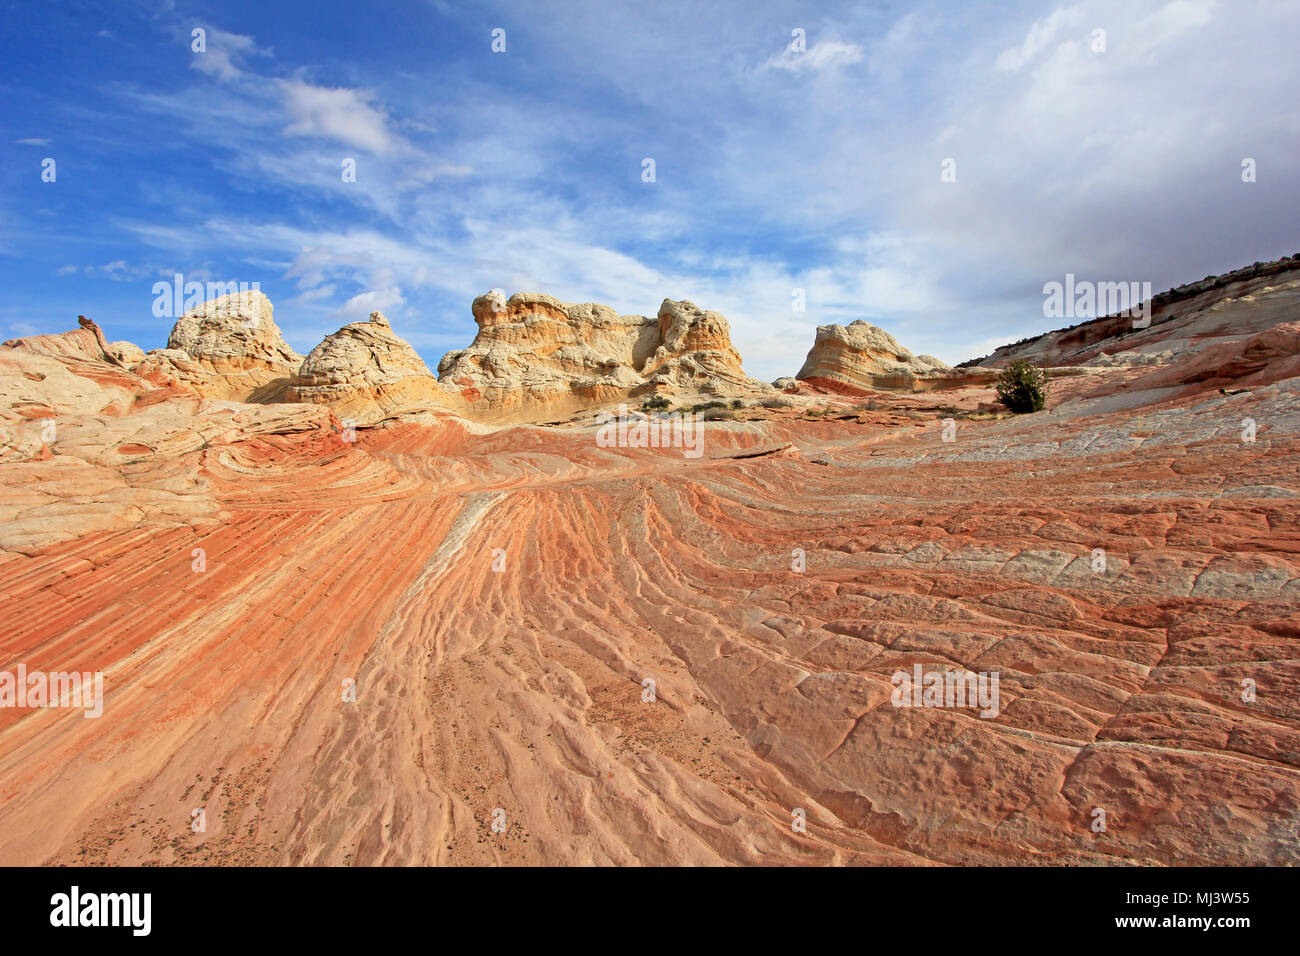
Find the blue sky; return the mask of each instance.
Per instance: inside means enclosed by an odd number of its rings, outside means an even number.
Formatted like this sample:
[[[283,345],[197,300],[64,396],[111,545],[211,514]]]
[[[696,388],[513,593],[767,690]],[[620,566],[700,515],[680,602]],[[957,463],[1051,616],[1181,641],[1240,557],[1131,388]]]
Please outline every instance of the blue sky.
[[[0,338],[73,328],[78,312],[147,349],[164,345],[172,320],[152,316],[153,284],[178,272],[195,281],[259,282],[289,343],[304,353],[338,327],[380,308],[429,363],[473,340],[472,298],[494,287],[606,303],[625,313],[654,314],[662,298],[687,298],[727,316],[749,373],[767,379],[796,372],[820,324],[864,318],[889,330],[908,348],[955,362],[1062,323],[1044,318],[1042,284],[1065,277],[1149,281],[1157,289],[1300,250],[1300,4],[1291,0],[857,3],[414,0],[376,4],[104,1],[6,4],[0,47],[0,283]],[[206,53],[192,52],[192,30],[206,30]],[[1255,159],[1257,181],[1243,183],[1241,162]],[[55,159],[56,181],[41,181],[44,158]],[[342,182],[341,164],[355,159],[356,182]],[[505,53],[492,52],[493,29],[505,30]],[[942,182],[942,163],[955,159],[956,181]],[[642,181],[643,159],[655,160],[655,182]],[[793,309],[793,289],[804,289],[806,312]],[[802,53],[791,50],[794,29],[807,36]]]

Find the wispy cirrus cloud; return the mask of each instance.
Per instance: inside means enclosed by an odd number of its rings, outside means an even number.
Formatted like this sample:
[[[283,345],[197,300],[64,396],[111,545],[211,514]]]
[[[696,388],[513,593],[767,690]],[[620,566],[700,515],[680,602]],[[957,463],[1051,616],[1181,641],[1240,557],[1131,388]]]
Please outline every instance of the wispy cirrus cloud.
[[[105,278],[119,282],[127,282],[158,276],[163,270],[155,266],[132,265],[120,259],[101,265],[66,265],[55,270],[56,276],[65,277],[76,275]]]

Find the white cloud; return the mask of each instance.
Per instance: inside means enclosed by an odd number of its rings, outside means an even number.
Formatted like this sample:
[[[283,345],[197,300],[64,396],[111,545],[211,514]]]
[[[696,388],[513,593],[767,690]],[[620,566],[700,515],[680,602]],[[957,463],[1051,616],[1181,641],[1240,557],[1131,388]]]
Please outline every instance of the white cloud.
[[[403,101],[395,83],[382,92],[312,85],[306,68],[291,81],[242,71],[234,83],[148,97],[196,142],[215,125],[245,122],[251,134],[208,152],[227,184],[324,199],[320,205],[270,204],[265,215],[140,230],[170,250],[210,251],[216,243],[263,252],[298,289],[298,303],[325,321],[333,309],[362,318],[385,295],[402,300],[410,336],[433,341],[418,323],[466,323],[471,296],[493,287],[547,292],[567,301],[601,301],[627,313],[651,314],[666,295],[726,314],[749,372],[767,378],[795,371],[818,324],[864,318],[890,330],[906,347],[954,362],[983,353],[998,331],[1009,341],[1042,329],[1041,285],[1068,272],[1170,284],[1266,257],[1263,245],[1295,234],[1300,147],[1288,94],[1300,81],[1300,64],[1287,45],[1300,27],[1295,0],[1259,0],[1247,18],[1209,0],[1088,0],[1054,10],[1047,3],[974,10],[952,3],[941,16],[893,16],[874,5],[830,6],[809,52],[768,57],[781,32],[741,31],[720,5],[700,9],[692,32],[657,31],[658,8],[579,0],[539,1],[534,66],[550,76],[544,96],[476,76],[471,68],[428,100]],[[359,149],[357,183],[340,184],[337,158],[296,137],[324,137]],[[659,158],[659,183],[630,195],[620,183],[623,159],[632,182],[644,154]],[[1241,156],[1260,157],[1261,181],[1246,188],[1238,179]],[[958,182],[941,184],[939,162],[956,157]],[[445,160],[419,149],[435,126]],[[790,292],[805,287],[809,311],[793,314]],[[1107,52],[1089,48],[1095,27],[1107,29]],[[1242,103],[1274,103],[1277,109],[1245,110]],[[352,206],[335,219],[338,198]]]
[[[23,138],[14,141],[16,144],[43,147],[50,145],[52,141],[46,138],[36,138]]]
[[[372,95],[365,91],[345,88],[330,88],[313,86],[300,80],[282,80],[280,84],[284,94],[284,107],[290,123],[284,132],[298,136],[319,136],[375,153],[387,153],[400,143],[400,139],[390,131],[386,113],[371,104]]]
[[[149,278],[170,278],[174,271],[153,265],[131,265],[123,258],[100,265],[66,265],[57,269],[54,273],[61,277],[79,274],[95,278],[102,278],[120,282],[131,282]],[[207,278],[206,274],[201,274],[197,269],[189,269],[186,278],[194,279]]]
[[[36,326],[29,322],[23,321],[19,321],[7,324],[7,329],[12,335],[5,336],[5,338],[17,338],[34,336],[40,334]]]
[[[1135,55],[1147,54],[1147,63],[1152,63],[1160,48],[1182,41],[1195,42],[1194,34],[1211,23],[1217,9],[1217,0],[1171,0],[1140,20],[1132,31],[1133,51]]]
[[[765,64],[768,68],[794,72],[819,71],[843,64],[858,62],[863,59],[863,50],[859,45],[837,41],[823,41],[802,52],[796,52],[787,46],[782,52],[771,57]]]
[[[367,318],[371,312],[398,309],[407,302],[398,287],[391,287],[386,289],[369,291],[353,296],[334,312],[334,316],[355,320]]]
[[[1019,45],[1003,50],[995,62],[996,69],[1005,72],[1017,72],[1063,36],[1068,31],[1078,33],[1084,21],[1082,6],[1057,9],[1047,17],[1032,24],[1024,40]]]
[[[336,295],[336,287],[331,283],[302,291],[293,301],[299,304],[306,304],[326,299],[330,299]]]
[[[250,55],[270,56],[270,51],[259,48],[251,36],[232,33],[210,26],[205,28],[204,52],[190,52],[192,68],[215,77],[223,82],[228,82],[244,76],[245,72],[238,63]]]

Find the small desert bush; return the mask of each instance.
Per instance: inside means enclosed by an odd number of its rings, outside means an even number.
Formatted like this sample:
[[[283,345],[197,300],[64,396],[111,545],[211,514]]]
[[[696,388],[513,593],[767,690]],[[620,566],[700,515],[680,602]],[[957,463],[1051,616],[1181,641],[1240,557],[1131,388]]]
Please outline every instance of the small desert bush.
[[[1047,389],[1047,375],[1043,370],[1023,360],[1016,360],[1009,363],[1000,374],[996,384],[997,399],[1013,413],[1020,414],[1040,411],[1044,408]]]
[[[646,400],[642,405],[642,409],[646,411],[665,410],[669,409],[671,406],[669,399],[661,395],[656,395]]]
[[[792,399],[782,396],[775,396],[762,399],[760,404],[766,408],[772,409],[793,407],[795,403]]]

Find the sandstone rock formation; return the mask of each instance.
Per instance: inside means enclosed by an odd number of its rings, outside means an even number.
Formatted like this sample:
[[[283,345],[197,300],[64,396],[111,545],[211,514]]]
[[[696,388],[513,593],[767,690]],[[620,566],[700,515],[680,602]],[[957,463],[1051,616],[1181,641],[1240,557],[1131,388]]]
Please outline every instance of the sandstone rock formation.
[[[0,348],[0,550],[26,551],[81,537],[91,531],[215,520],[220,510],[204,471],[205,460],[233,445],[277,436],[308,434],[328,448],[341,448],[340,425],[328,410],[304,405],[250,405],[206,399],[187,390],[160,386],[123,368],[116,358],[103,352],[103,335],[93,323],[83,318],[81,328],[65,333],[15,340]]]
[[[211,366],[191,357],[185,350],[178,348],[152,349],[130,367],[133,372],[156,386],[180,389],[197,395],[227,398],[238,391],[228,379],[213,372]],[[272,400],[283,398],[283,388],[275,384]]]
[[[372,312],[368,321],[349,324],[331,335],[309,353],[286,390],[284,401],[327,404],[340,419],[350,419],[361,425],[370,425],[405,412],[443,409],[447,402],[438,382],[412,347],[393,333],[389,322],[380,312]]]
[[[819,392],[816,417],[793,395],[745,420],[707,424],[700,458],[673,447],[601,447],[591,426],[484,428],[447,415],[389,421],[344,443],[325,405],[220,402],[152,383],[104,358],[90,329],[0,350],[0,586],[5,596],[4,653],[33,670],[103,672],[107,702],[98,720],[61,708],[0,709],[0,864],[773,864],[1298,865],[1300,804],[1300,387],[1295,324],[1283,322],[1151,365],[1091,367],[1053,383],[1049,412],[999,419],[977,415],[987,388],[843,398]],[[682,356],[709,367],[682,335],[659,362],[662,325],[537,300],[526,302],[460,370],[485,382],[531,374],[557,394],[584,375],[646,383]],[[897,693],[919,666],[924,674],[999,681],[997,706],[901,706]],[[342,331],[331,352],[369,361],[387,335],[380,328]],[[710,321],[679,304],[688,332],[730,364]],[[1276,286],[1239,309],[1273,315],[1290,293]],[[206,831],[190,829],[195,805],[206,807]],[[792,808],[806,811],[806,833],[791,829]],[[489,830],[496,808],[505,809],[506,831]]]
[[[665,299],[658,312],[658,346],[639,371],[651,384],[673,390],[692,390],[704,393],[724,393],[753,386],[742,368],[740,355],[731,344],[729,324],[720,313],[700,309],[691,302]]]
[[[1213,338],[1201,348],[1182,350],[1179,361],[1151,362],[1135,362],[1129,366],[1134,372],[1121,380],[1102,378],[1087,394],[1089,398],[1110,395],[1123,388],[1129,405],[1157,397],[1168,399],[1175,394],[1185,397],[1226,386],[1247,389],[1300,376],[1300,308],[1295,313],[1297,321],[1282,323],[1247,337],[1225,335]],[[1125,352],[1124,356],[1144,353]]]
[[[814,344],[796,378],[840,392],[875,390],[914,392],[975,382],[992,376],[973,376],[955,372],[952,367],[932,356],[915,355],[901,346],[888,332],[862,320],[857,320],[846,326],[831,324],[818,327]]]
[[[474,300],[473,315],[480,329],[469,348],[447,353],[439,363],[439,380],[448,392],[460,395],[470,416],[542,413],[556,415],[628,398],[631,393],[716,394],[764,388],[743,374],[740,357],[731,344],[728,322],[720,314],[699,309],[692,302],[664,300],[656,317],[618,314],[607,306],[592,303],[567,304],[547,295],[518,292],[507,301],[500,293],[489,293]]]
[[[106,354],[128,368],[132,367],[145,359],[146,355],[145,351],[131,342],[123,340],[109,343],[105,347]]]
[[[280,400],[290,378],[298,371],[303,359],[287,345],[274,321],[272,303],[259,291],[254,290],[219,297],[189,311],[176,322],[168,338],[167,350],[151,352],[148,371],[151,377],[162,380],[175,378],[205,396],[243,401],[264,402]],[[202,375],[197,376],[171,353],[178,349],[194,362]]]
[[[91,320],[79,315],[79,329],[64,333],[24,337],[5,341],[0,348],[21,350],[25,352],[84,361],[97,362],[106,361],[110,364],[121,364],[121,360],[110,351],[111,347],[106,341],[100,328]]]

